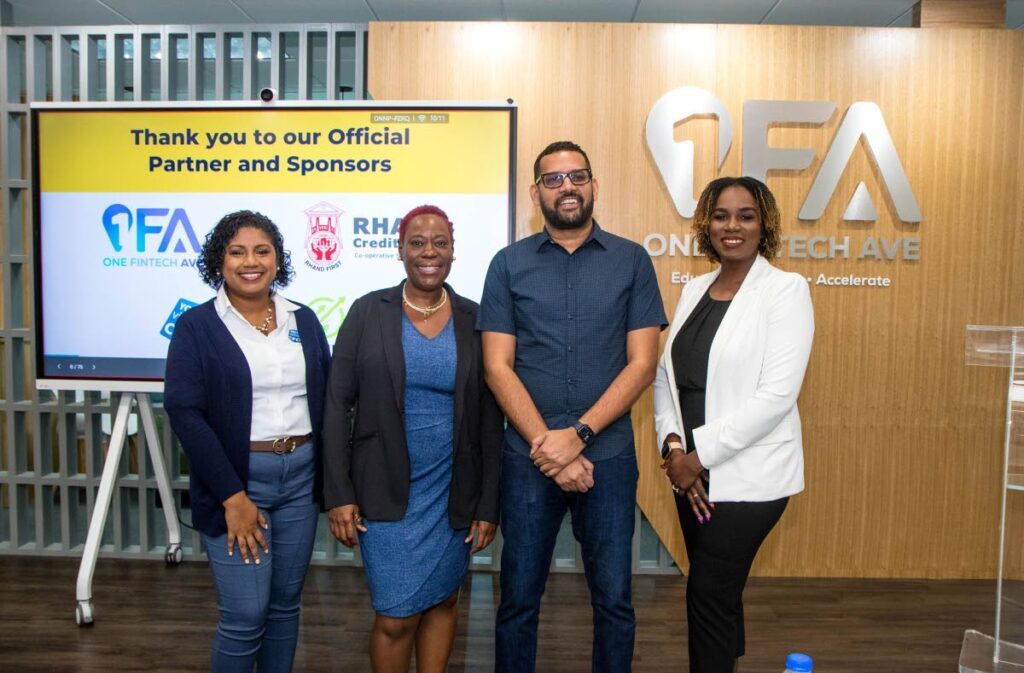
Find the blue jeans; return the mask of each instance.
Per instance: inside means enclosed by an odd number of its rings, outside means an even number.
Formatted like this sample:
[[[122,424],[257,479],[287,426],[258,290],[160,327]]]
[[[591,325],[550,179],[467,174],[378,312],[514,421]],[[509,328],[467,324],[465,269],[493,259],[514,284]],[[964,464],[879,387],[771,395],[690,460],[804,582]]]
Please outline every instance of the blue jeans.
[[[567,493],[538,470],[526,455],[512,451],[506,446],[503,456],[501,482],[501,524],[503,543],[500,583],[501,597],[496,620],[496,672],[501,673],[532,673],[535,669],[540,602],[548,576],[557,535],[566,510],[570,511],[574,536],[581,546],[585,573],[590,591],[593,616],[592,671],[603,673],[624,673],[630,671],[634,647],[635,617],[631,602],[631,543],[634,530],[636,493],[638,474],[635,452],[632,447],[616,457],[594,463],[594,486],[587,494]]]
[[[313,443],[306,443],[291,453],[280,455],[270,452],[251,452],[249,460],[249,476],[247,495],[263,513],[269,526],[263,533],[270,549],[270,555],[260,553],[261,563],[244,564],[236,544],[234,555],[227,556],[227,534],[216,537],[202,535],[216,585],[220,617],[213,643],[212,670],[216,673],[252,672],[255,665],[261,673],[287,672],[291,670],[297,642],[302,588],[314,544],[319,509],[313,498],[315,460]]]

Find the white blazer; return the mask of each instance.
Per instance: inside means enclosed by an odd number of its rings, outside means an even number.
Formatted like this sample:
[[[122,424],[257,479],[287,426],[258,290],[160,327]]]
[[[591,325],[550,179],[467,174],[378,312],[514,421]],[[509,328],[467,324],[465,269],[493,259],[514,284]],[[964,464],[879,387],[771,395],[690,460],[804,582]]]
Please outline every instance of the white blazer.
[[[780,271],[759,254],[726,312],[710,348],[706,394],[705,425],[692,429],[696,453],[711,475],[709,496],[712,501],[769,501],[801,492],[804,488],[801,428],[797,400],[810,354],[814,329],[813,312],[807,280],[799,274]],[[720,272],[720,268],[687,282],[675,311],[654,384],[654,414],[659,447],[670,432],[684,437],[682,416],[671,355],[671,346],[682,325]]]

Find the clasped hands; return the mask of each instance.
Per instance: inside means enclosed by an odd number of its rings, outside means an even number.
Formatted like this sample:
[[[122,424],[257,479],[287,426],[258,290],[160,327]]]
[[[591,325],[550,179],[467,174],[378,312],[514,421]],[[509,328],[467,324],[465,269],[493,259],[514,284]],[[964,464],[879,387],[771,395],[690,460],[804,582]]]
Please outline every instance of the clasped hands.
[[[705,486],[706,472],[696,452],[685,453],[681,450],[673,449],[662,463],[661,468],[666,471],[666,476],[679,496],[686,498],[699,522],[703,523],[710,519],[711,514],[714,504],[710,502]]]
[[[585,445],[572,427],[555,430],[548,430],[534,438],[531,444],[530,458],[538,469],[546,476],[553,479],[563,491],[585,493],[594,486],[593,471],[594,467],[591,461],[581,455]]]

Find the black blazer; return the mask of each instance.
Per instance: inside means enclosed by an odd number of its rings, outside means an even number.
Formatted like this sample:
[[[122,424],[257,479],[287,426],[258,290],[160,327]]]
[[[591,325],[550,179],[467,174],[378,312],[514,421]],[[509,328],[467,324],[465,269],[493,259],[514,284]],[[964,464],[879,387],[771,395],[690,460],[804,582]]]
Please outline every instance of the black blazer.
[[[409,496],[410,466],[403,419],[404,409],[405,365],[401,337],[402,314],[402,283],[395,287],[371,292],[354,302],[338,334],[333,353],[324,416],[324,504],[328,509],[347,504],[359,504],[361,515],[372,520],[400,520],[405,514]],[[503,431],[503,416],[485,382],[480,335],[474,331],[478,304],[457,295],[446,285],[452,307],[457,354],[454,406],[454,455],[448,508],[450,525],[457,530],[468,527],[474,519],[498,523],[500,459]]]

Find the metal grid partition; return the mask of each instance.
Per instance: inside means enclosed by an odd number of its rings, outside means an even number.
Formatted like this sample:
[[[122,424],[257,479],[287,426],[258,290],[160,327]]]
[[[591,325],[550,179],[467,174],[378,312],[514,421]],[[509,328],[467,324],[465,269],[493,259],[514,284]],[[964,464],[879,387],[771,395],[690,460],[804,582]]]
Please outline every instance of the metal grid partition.
[[[117,396],[101,391],[87,393],[36,391],[34,378],[34,325],[30,123],[29,104],[34,101],[211,101],[256,99],[262,87],[273,87],[284,100],[356,100],[371,97],[365,89],[367,25],[361,24],[98,26],[2,29],[0,67],[0,266],[0,554],[81,556],[109,441]],[[100,548],[104,556],[164,559],[167,532],[144,434],[131,427]],[[188,467],[155,394],[157,427],[181,520],[188,525]],[[635,573],[676,572],[675,565],[639,509],[633,547]],[[359,554],[335,542],[322,517],[313,560],[320,564],[359,565]],[[583,564],[569,525],[563,525],[556,548],[553,571],[580,572]],[[472,560],[475,569],[498,569],[501,535],[493,546]],[[199,535],[186,528],[182,543],[185,558],[202,558]]]

